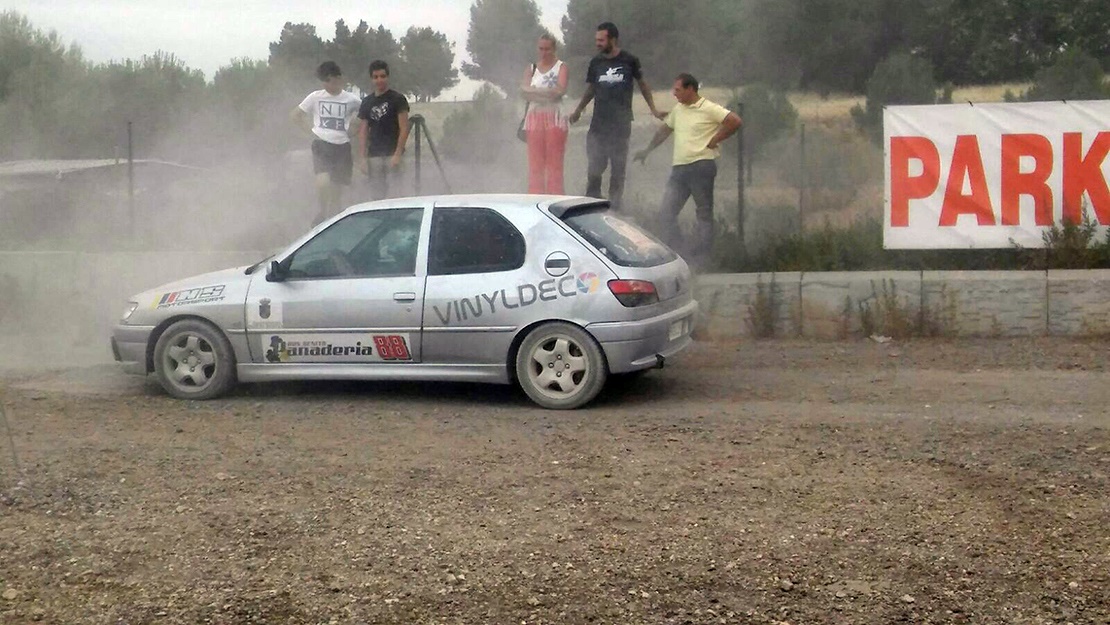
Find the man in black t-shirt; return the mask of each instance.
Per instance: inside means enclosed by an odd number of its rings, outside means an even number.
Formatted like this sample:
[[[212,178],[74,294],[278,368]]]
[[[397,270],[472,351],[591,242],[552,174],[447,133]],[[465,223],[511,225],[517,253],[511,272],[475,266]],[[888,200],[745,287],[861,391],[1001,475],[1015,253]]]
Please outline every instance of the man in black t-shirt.
[[[363,98],[357,117],[361,120],[359,130],[359,167],[369,178],[371,199],[377,200],[389,197],[390,179],[396,180],[409,132],[408,116],[409,106],[407,99],[401,94],[389,88],[389,69],[386,62],[377,59],[368,66],[375,92]]]
[[[594,111],[587,137],[588,170],[586,195],[600,198],[602,174],[610,166],[609,198],[613,208],[619,208],[623,191],[632,118],[633,81],[637,84],[654,117],[661,118],[666,117],[656,109],[650,88],[643,79],[639,58],[620,49],[618,41],[619,31],[612,22],[604,22],[598,26],[595,41],[599,54],[591,60],[587,73],[587,89],[579,104],[569,117],[570,123],[576,123],[590,101],[594,100]]]

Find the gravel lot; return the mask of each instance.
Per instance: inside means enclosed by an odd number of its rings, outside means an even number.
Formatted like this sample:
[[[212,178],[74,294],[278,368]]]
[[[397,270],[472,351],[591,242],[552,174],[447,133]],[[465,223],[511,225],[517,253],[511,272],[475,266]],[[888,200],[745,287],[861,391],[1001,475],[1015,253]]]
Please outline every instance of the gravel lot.
[[[588,409],[568,413],[540,411],[510,387],[418,384],[253,385],[219,402],[191,403],[168,399],[151,380],[126,377],[109,365],[53,371],[7,371],[0,379],[0,397],[11,433],[0,422],[0,623],[961,623],[1110,623],[1110,403],[1105,342],[1029,339],[1014,341],[700,344],[664,370],[614,384]]]

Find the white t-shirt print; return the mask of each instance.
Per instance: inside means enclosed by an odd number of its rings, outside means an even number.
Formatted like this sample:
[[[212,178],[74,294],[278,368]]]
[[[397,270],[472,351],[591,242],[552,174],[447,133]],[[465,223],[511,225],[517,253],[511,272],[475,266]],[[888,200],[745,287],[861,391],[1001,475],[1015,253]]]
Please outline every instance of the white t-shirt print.
[[[319,139],[335,144],[344,144],[350,141],[348,130],[350,124],[359,109],[362,100],[350,92],[342,91],[338,94],[333,95],[322,89],[311,93],[300,103],[299,108],[305,112],[313,115],[313,132]]]

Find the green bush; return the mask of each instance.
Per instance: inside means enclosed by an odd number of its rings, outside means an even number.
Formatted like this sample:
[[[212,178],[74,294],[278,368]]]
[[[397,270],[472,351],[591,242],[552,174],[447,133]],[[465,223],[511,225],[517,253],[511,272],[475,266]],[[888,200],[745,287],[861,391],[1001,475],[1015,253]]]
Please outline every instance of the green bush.
[[[801,145],[800,136],[796,133],[778,140],[768,149],[769,157],[775,175],[782,184],[797,189],[804,183],[807,213],[828,209],[839,209],[851,204],[861,189],[869,183],[878,182],[883,171],[882,152],[874,145],[854,133],[835,132],[819,127],[806,130],[804,172],[800,153]]]
[[[1013,98],[1023,101],[1039,101],[1097,99],[1110,98],[1110,87],[1106,83],[1102,69],[1097,59],[1076,48],[1072,48],[1061,53],[1052,65],[1040,70],[1036,73],[1032,87],[1019,98]]]
[[[794,130],[799,117],[798,111],[789,100],[785,92],[760,83],[745,86],[738,98],[733,98],[727,107],[731,110],[736,110],[739,104],[743,105],[742,117],[744,130],[745,152],[750,158],[761,154],[768,145],[779,137]],[[725,150],[726,157],[735,158],[735,150]]]
[[[1084,222],[1077,224],[1064,222],[1044,233],[1045,249],[1028,249],[1015,245],[1008,249],[918,250],[886,250],[882,243],[882,222],[878,219],[863,219],[845,227],[836,227],[827,223],[822,227],[772,238],[763,247],[748,252],[739,243],[736,233],[722,222],[718,222],[713,258],[718,269],[733,272],[850,271],[893,270],[1021,270],[1110,268],[1110,232],[1100,239],[1097,224],[1084,213]]]
[[[853,119],[861,130],[877,142],[882,142],[882,117],[883,107],[887,105],[926,104],[933,104],[937,102],[937,88],[932,64],[926,59],[906,53],[895,53],[885,59],[877,65],[867,84],[866,93],[866,107],[855,106],[851,111]]]
[[[777,330],[776,324],[777,318],[777,303],[775,297],[776,285],[774,275],[772,275],[769,284],[765,284],[761,279],[757,281],[757,290],[754,300],[748,306],[749,315],[746,321],[750,334],[757,338],[774,338]]]
[[[505,146],[514,146],[516,132],[520,119],[512,104],[487,82],[475,92],[474,100],[469,106],[458,108],[445,119],[443,124],[442,151],[447,158],[467,163],[488,165],[496,163],[502,156]]]
[[[798,221],[798,209],[796,204],[777,203],[765,206],[760,206],[758,210],[751,210],[747,212],[745,222],[745,237],[753,253],[758,253],[764,248],[766,244],[797,232],[799,226]]]
[[[1062,269],[1078,269],[1110,267],[1110,229],[1100,242],[1098,235],[1099,223],[1092,218],[1084,207],[1081,221],[1077,223],[1069,219],[1064,219],[1061,223],[1053,225],[1051,229],[1043,233],[1042,237],[1047,253],[1042,253],[1040,265],[1035,268]],[[1015,245],[1015,249],[1023,249]]]

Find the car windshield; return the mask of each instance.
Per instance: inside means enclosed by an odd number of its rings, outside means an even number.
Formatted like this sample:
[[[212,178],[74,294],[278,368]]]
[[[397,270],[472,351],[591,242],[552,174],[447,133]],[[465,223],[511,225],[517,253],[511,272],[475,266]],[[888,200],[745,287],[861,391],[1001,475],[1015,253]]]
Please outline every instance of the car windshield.
[[[606,208],[596,208],[579,211],[570,211],[562,217],[563,221],[606,257],[619,265],[629,267],[652,267],[668,263],[676,259],[677,255],[664,244],[637,226],[627,222],[612,214]]]

